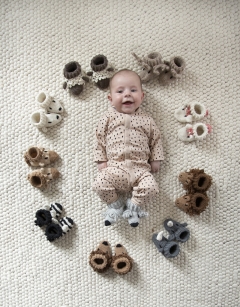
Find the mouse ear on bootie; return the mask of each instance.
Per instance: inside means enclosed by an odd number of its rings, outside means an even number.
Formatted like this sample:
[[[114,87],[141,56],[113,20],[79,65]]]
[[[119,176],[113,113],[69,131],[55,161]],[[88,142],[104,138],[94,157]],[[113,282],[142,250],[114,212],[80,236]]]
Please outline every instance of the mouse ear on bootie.
[[[126,274],[131,271],[133,264],[133,260],[128,254],[125,248],[122,244],[117,244],[115,247],[115,254],[112,258],[112,262],[111,265],[114,271],[118,274],[122,275]]]
[[[95,251],[92,251],[89,257],[89,263],[93,270],[97,272],[102,273],[104,272],[110,267],[112,259],[112,254],[110,244],[106,241],[105,241],[100,242],[100,243]]]

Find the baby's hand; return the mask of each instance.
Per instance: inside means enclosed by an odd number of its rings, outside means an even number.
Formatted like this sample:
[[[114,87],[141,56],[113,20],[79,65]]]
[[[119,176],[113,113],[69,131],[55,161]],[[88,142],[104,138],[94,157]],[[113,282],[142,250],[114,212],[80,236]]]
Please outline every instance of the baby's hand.
[[[160,168],[160,161],[152,161],[150,162],[151,168],[151,172],[154,173],[158,172]]]
[[[107,167],[107,162],[98,162],[98,170],[100,171],[102,169]]]

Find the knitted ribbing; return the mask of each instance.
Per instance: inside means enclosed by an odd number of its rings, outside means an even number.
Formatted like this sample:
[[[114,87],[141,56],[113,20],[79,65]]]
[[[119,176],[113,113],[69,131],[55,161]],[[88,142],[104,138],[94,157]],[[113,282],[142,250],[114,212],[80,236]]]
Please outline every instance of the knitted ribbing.
[[[92,57],[91,63],[91,67],[93,70],[93,71],[97,72],[103,70],[107,67],[108,63],[108,62],[107,58],[103,55],[99,54],[100,55],[96,55],[93,59]]]
[[[69,79],[77,77],[81,72],[81,67],[79,63],[75,61],[72,61],[65,65],[63,72],[63,73],[65,77],[65,78]]]

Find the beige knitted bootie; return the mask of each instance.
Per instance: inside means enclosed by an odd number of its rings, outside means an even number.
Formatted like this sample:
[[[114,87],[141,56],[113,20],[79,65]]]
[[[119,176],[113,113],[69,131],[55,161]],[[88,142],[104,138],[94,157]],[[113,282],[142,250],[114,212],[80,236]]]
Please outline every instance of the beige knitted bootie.
[[[131,271],[133,264],[133,260],[127,253],[126,249],[121,244],[117,244],[115,247],[115,254],[112,258],[112,262],[111,265],[114,271],[118,274],[122,275],[126,274]]]
[[[185,61],[182,57],[178,56],[175,56],[171,58],[170,61],[164,61],[164,64],[166,64],[166,68],[163,70],[162,71],[159,77],[160,82],[164,83],[162,84],[166,84],[168,83],[174,79],[179,78],[181,77],[184,70],[186,66],[186,62]]]
[[[24,157],[26,162],[29,166],[38,167],[38,166],[42,167],[49,164],[53,163],[59,159],[59,155],[54,151],[46,150],[45,148],[39,147],[31,147],[25,152]]]
[[[55,168],[42,168],[42,169],[34,171],[28,175],[27,179],[28,179],[32,186],[33,186],[40,189],[44,189],[48,187],[49,182],[53,180],[58,178],[60,175],[59,171]]]
[[[110,267],[112,259],[112,254],[110,246],[108,242],[106,241],[105,241],[100,242],[100,243],[95,251],[92,251],[89,257],[89,263],[93,270],[99,272],[99,273],[103,273],[105,271]]]

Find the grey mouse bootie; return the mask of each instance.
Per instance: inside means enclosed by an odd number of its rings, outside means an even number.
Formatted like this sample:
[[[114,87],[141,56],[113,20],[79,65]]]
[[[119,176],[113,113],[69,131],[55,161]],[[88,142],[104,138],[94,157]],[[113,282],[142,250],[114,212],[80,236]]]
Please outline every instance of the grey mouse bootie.
[[[166,219],[164,222],[164,226],[167,231],[168,231],[170,235],[168,239],[169,240],[175,240],[179,242],[185,242],[189,239],[190,235],[190,233],[189,229],[186,228],[187,224],[188,223],[184,223],[182,224],[174,220],[170,219]]]
[[[78,62],[74,61],[67,63],[64,68],[63,73],[65,78],[65,82],[63,84],[63,88],[68,91],[71,95],[77,96],[81,94],[83,90],[85,85],[85,81],[89,83],[89,78],[88,78]]]
[[[160,253],[161,253],[167,258],[173,258],[175,257],[179,254],[180,250],[178,243],[170,240],[164,237],[163,235],[163,231],[162,231],[158,233],[154,233],[152,237],[152,240],[155,245]]]

